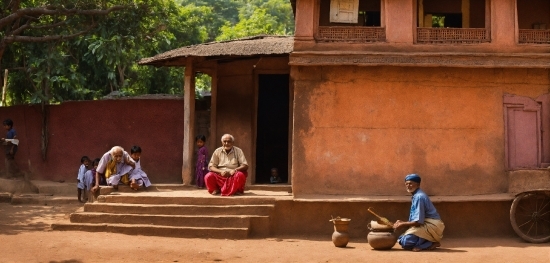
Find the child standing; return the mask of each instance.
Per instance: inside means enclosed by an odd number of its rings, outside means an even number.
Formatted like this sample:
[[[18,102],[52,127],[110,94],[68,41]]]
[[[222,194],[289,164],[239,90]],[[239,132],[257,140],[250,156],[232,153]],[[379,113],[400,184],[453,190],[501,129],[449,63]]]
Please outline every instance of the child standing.
[[[3,121],[3,127],[7,132],[6,138],[0,138],[4,146],[5,144],[5,154],[6,176],[8,178],[14,178],[20,176],[20,170],[15,162],[14,157],[18,149],[18,143],[19,143],[15,129],[13,127],[13,122],[10,118]]]
[[[140,147],[138,146],[133,146],[131,149],[130,157],[134,160],[135,164],[135,168],[129,173],[130,185],[131,189],[136,191],[142,186],[147,187],[151,186],[150,180],[149,179],[146,173],[142,170],[140,160],[141,153],[142,151]]]
[[[82,190],[85,189],[84,178],[84,176],[87,170],[90,163],[90,159],[86,156],[82,156],[81,159],[81,165],[78,172],[77,179],[78,200],[78,201],[83,203],[82,198]]]
[[[97,169],[100,159],[101,158],[97,158],[93,160],[91,165],[92,169],[88,170],[84,175],[84,186],[87,191],[88,201],[89,202],[93,202],[94,193],[91,190],[92,188],[95,184],[94,180],[95,180],[96,169]]]
[[[205,176],[208,172],[208,163],[207,161],[208,151],[205,145],[206,139],[207,138],[203,135],[198,135],[196,138],[196,143],[198,148],[196,167],[196,187],[201,189],[205,187],[205,182],[204,180]]]

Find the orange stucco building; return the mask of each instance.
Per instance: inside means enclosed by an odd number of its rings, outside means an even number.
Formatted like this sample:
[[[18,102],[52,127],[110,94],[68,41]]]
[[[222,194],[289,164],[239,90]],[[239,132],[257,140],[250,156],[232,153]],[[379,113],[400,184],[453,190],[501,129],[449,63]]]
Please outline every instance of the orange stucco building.
[[[549,91],[550,31],[545,28],[550,15],[550,4],[546,1],[492,0],[456,0],[452,1],[408,0],[356,1],[338,0],[296,0],[296,28],[294,49],[290,56],[291,78],[294,84],[294,101],[292,161],[293,189],[296,196],[315,194],[348,195],[400,195],[403,189],[393,187],[402,183],[404,175],[414,172],[424,177],[423,188],[432,195],[480,195],[515,192],[530,182],[550,177],[529,170],[545,169],[549,164],[548,110],[546,95]],[[348,23],[339,22],[333,12],[357,12],[359,19]],[[380,22],[365,26],[362,14],[380,17]],[[443,25],[432,24],[436,17],[445,21]]]
[[[292,188],[294,201],[285,205],[281,218],[303,218],[288,223],[278,232],[309,233],[327,227],[317,220],[319,216],[340,215],[358,219],[354,228],[364,230],[369,218],[365,211],[369,205],[383,206],[389,218],[406,218],[409,199],[403,185],[404,175],[418,172],[423,178],[422,188],[433,197],[447,225],[450,237],[484,232],[493,235],[513,235],[507,215],[514,193],[550,186],[550,107],[550,2],[541,0],[291,0],[295,13],[295,37],[261,37],[187,47],[142,60],[141,65],[186,66],[184,146],[182,177],[185,184],[192,184],[194,121],[193,78],[198,71],[212,75],[212,95],[209,138],[210,148],[218,147],[221,134],[230,133],[236,136],[236,145],[244,150],[251,166],[248,184],[264,183],[268,169],[276,165]]]

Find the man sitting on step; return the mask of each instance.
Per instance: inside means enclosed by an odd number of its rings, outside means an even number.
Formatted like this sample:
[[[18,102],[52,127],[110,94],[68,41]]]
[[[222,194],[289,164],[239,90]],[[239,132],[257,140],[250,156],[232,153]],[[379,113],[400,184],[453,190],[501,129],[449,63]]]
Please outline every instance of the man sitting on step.
[[[246,182],[248,165],[243,152],[240,148],[234,146],[234,137],[228,133],[222,136],[221,141],[223,146],[216,149],[213,153],[208,167],[210,172],[205,175],[205,182],[208,192],[214,195],[221,194],[223,196],[239,195],[244,193],[244,187]]]
[[[125,150],[119,146],[114,146],[111,150],[105,153],[100,160],[100,161],[96,170],[95,181],[95,185],[92,189],[93,192],[96,192],[99,188],[100,180],[104,177],[108,185],[112,185],[114,189],[118,189],[118,185],[122,177],[123,176],[131,171],[135,166],[135,162]]]

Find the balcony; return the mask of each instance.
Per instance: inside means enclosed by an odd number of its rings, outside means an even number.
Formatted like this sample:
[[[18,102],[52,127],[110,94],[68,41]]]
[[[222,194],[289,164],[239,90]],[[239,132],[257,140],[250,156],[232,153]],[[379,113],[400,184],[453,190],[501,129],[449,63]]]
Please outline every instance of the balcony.
[[[381,27],[371,27],[349,26],[319,26],[318,34],[315,40],[322,42],[356,42],[360,43],[375,42],[384,42],[386,39],[385,28]]]
[[[540,29],[519,29],[519,43],[524,44],[550,44],[550,30]]]
[[[484,28],[417,28],[417,43],[426,44],[475,44],[481,43],[490,42],[489,30]]]

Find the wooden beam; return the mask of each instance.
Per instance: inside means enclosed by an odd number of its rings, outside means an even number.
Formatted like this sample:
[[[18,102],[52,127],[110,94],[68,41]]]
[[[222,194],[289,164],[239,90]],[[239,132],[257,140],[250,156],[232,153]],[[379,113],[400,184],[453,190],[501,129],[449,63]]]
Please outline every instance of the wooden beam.
[[[183,153],[182,176],[183,185],[191,185],[193,181],[194,169],[194,149],[195,145],[194,141],[195,133],[194,135],[195,127],[195,78],[194,61],[192,58],[188,58],[186,62],[184,76],[185,80],[184,87],[184,130]]]
[[[462,28],[470,28],[470,0],[462,0],[461,10],[462,14]]]
[[[221,144],[220,140],[222,136],[218,137],[217,130],[217,102],[218,80],[218,74],[217,63],[212,71],[211,78],[212,78],[211,83],[211,96],[210,119],[210,138],[207,138],[209,145],[208,145],[211,150],[210,154]]]

